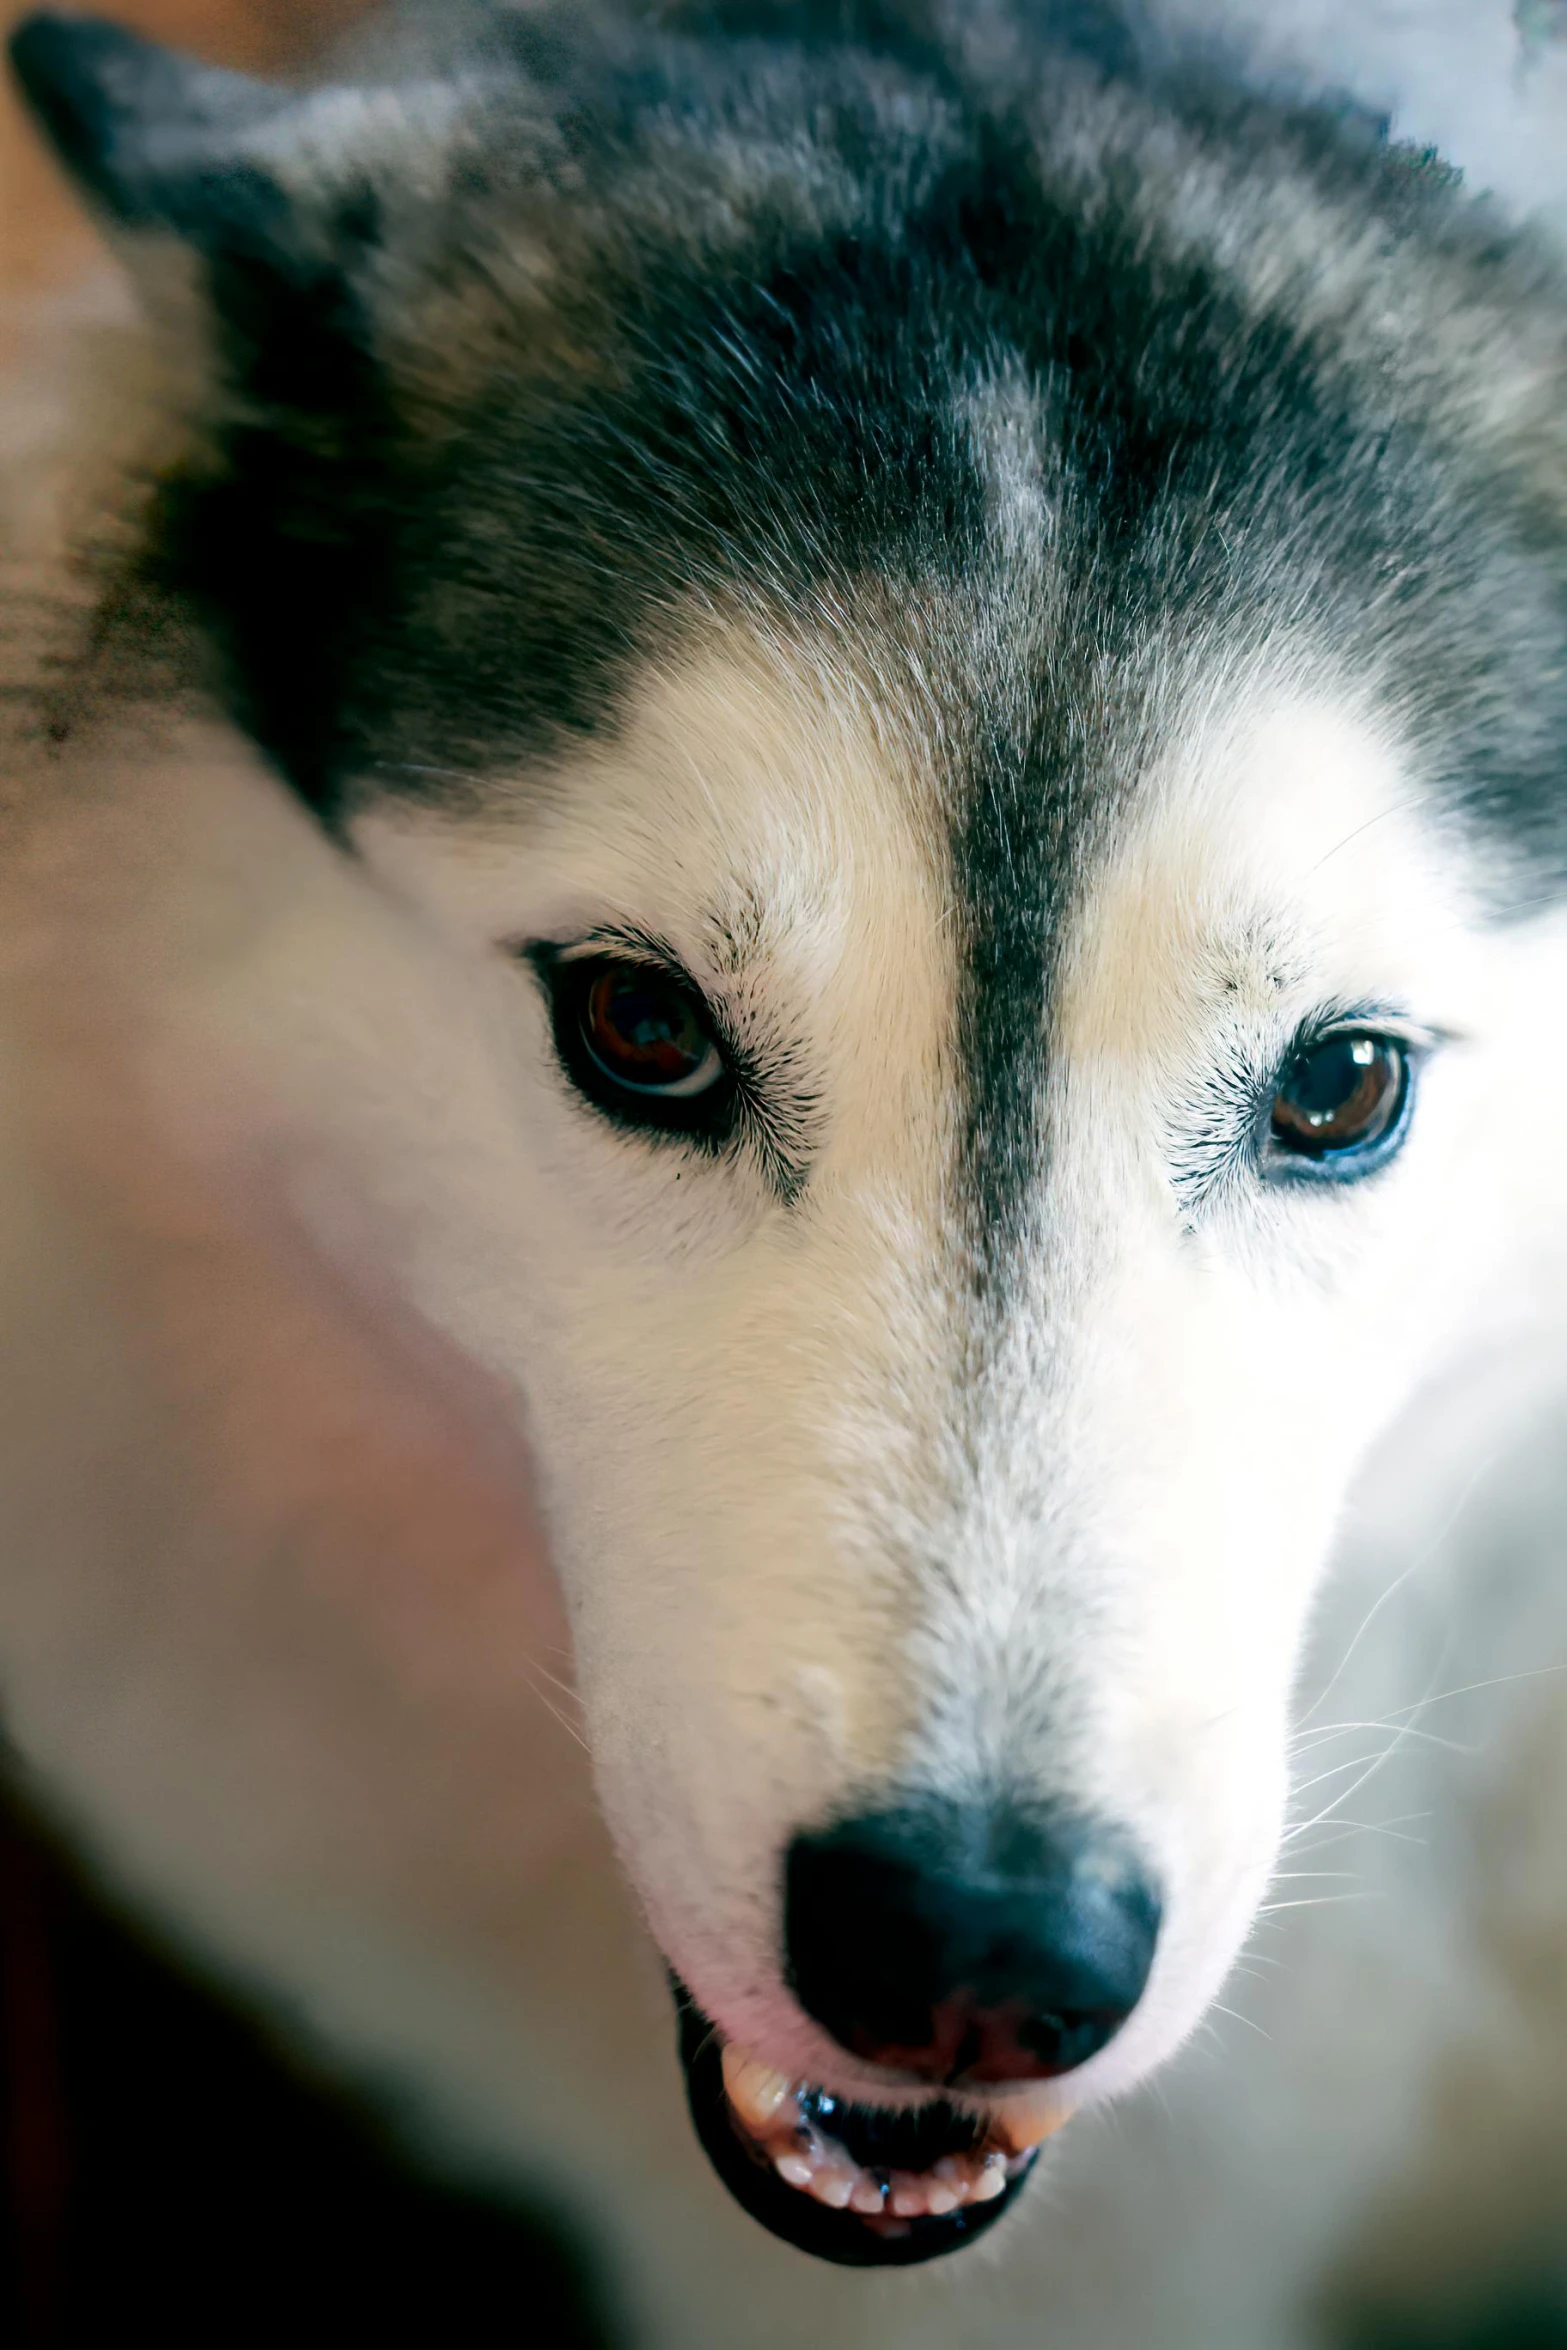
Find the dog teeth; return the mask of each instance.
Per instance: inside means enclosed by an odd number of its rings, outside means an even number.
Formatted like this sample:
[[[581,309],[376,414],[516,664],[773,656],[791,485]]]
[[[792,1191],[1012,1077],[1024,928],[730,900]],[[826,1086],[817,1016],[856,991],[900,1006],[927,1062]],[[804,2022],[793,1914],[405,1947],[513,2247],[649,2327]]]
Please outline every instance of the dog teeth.
[[[787,2076],[769,2069],[737,2048],[726,2046],[721,2054],[725,2089],[731,2105],[744,2123],[759,2135],[773,2122],[783,2102],[795,2093],[795,2086]]]
[[[860,2176],[856,2169],[833,2164],[817,2170],[807,2189],[816,2199],[831,2208],[841,2210],[849,2207]]]
[[[994,2151],[945,2157],[928,2173],[891,2172],[890,2176],[869,2172],[850,2162],[839,2146],[812,2133],[774,2156],[774,2167],[787,2183],[834,2210],[848,2210],[865,2219],[889,2218],[903,2221],[946,2216],[967,2204],[984,2204],[1003,2194],[1013,2173],[1008,2156]]]
[[[1027,2166],[1027,2155],[1068,2118],[1058,2100],[1040,2095],[1009,2100],[999,2113],[984,2147],[939,2158],[928,2172],[872,2172],[857,2165],[840,2144],[804,2119],[801,2107],[802,2085],[731,2045],[722,2054],[724,2088],[735,2115],[786,2184],[832,2210],[851,2212],[865,2220],[907,2222],[927,2217],[944,2217],[968,2205],[992,2202]]]

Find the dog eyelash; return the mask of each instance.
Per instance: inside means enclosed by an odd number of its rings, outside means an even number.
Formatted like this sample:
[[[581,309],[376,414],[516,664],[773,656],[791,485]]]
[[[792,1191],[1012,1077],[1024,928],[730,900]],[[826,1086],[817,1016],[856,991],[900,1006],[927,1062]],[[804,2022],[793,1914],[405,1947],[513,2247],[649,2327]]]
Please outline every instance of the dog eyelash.
[[[1305,1057],[1347,1031],[1364,1031],[1396,1042],[1409,1057],[1412,1079],[1423,1062],[1451,1036],[1383,1006],[1345,1001],[1320,1007],[1300,1023],[1280,1051],[1264,1065],[1236,1039],[1226,1039],[1226,1053],[1171,1123],[1167,1155],[1170,1181],[1189,1229],[1224,1196],[1258,1180],[1271,1108],[1292,1068]],[[1322,1181],[1319,1175],[1300,1176],[1293,1170],[1275,1180]]]
[[[1259,1108],[1268,1079],[1235,1039],[1225,1039],[1225,1058],[1212,1066],[1197,1089],[1185,1099],[1167,1127],[1166,1158],[1170,1182],[1188,1230],[1195,1231],[1199,1217],[1242,1183],[1253,1169]]]
[[[796,1055],[787,1048],[760,1054],[737,1031],[726,1007],[701,989],[667,941],[631,926],[607,925],[566,944],[549,941],[508,941],[506,952],[531,966],[545,995],[553,1025],[557,1018],[555,975],[575,965],[607,960],[639,965],[665,979],[699,1005],[723,1061],[726,1081],[712,1123],[680,1121],[662,1125],[646,1117],[623,1115],[601,1097],[584,1093],[556,1032],[556,1055],[569,1082],[596,1114],[642,1140],[666,1147],[683,1144],[713,1156],[729,1156],[748,1149],[768,1186],[786,1206],[798,1200],[808,1179],[810,1146],[819,1103],[813,1091],[798,1080]]]

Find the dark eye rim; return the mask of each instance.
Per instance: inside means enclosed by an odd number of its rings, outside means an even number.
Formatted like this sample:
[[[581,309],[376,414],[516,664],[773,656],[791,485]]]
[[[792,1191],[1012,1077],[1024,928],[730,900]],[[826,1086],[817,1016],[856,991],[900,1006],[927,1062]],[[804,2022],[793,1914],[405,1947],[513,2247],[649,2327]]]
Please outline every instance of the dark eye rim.
[[[743,1082],[736,1055],[717,1012],[680,966],[655,951],[608,942],[583,948],[531,945],[520,950],[535,972],[544,993],[557,1060],[572,1087],[595,1111],[627,1132],[667,1136],[715,1150],[723,1148],[735,1135],[742,1108]],[[714,1083],[695,1094],[667,1093],[623,1083],[600,1061],[588,1042],[583,1015],[593,984],[609,971],[633,972],[659,982],[687,1007],[718,1053],[720,1072]]]
[[[1255,1132],[1258,1164],[1264,1180],[1276,1185],[1337,1186],[1358,1183],[1380,1171],[1399,1155],[1411,1127],[1421,1068],[1433,1041],[1389,1022],[1386,1016],[1343,1016],[1304,1028],[1291,1042],[1260,1102]],[[1301,1062],[1332,1044],[1364,1037],[1397,1055],[1400,1071],[1398,1103],[1388,1124],[1374,1139],[1317,1155],[1292,1149],[1278,1139],[1273,1129],[1273,1113],[1278,1097]]]

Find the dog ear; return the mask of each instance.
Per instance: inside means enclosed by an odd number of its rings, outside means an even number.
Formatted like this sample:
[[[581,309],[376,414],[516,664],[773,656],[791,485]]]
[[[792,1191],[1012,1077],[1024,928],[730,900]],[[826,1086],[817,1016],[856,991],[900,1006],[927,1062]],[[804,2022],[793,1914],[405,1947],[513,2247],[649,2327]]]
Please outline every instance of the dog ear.
[[[104,220],[136,275],[147,247],[173,236],[207,264],[206,280],[217,307],[243,282],[247,317],[264,283],[295,292],[352,276],[376,241],[382,195],[395,188],[409,144],[442,143],[453,114],[453,90],[436,82],[415,91],[345,87],[287,89],[199,63],[105,21],[48,12],[25,18],[9,42],[12,68],[31,109],[82,192]]]
[[[393,212],[438,182],[465,101],[452,83],[286,90],[196,63],[104,22],[48,13],[27,18],[11,40],[11,61],[31,107],[127,263],[159,341],[176,356],[175,394],[191,448],[166,469],[151,516],[158,575],[178,581],[217,643],[232,708],[307,801],[324,809],[332,792],[349,637],[374,597],[391,527],[388,449],[398,434],[375,319]]]
[[[265,245],[275,233],[284,207],[283,193],[254,135],[303,102],[296,96],[244,76],[206,67],[107,22],[48,13],[25,18],[9,43],[12,67],[36,118],[79,187],[111,224],[127,230],[170,230],[208,252]]]

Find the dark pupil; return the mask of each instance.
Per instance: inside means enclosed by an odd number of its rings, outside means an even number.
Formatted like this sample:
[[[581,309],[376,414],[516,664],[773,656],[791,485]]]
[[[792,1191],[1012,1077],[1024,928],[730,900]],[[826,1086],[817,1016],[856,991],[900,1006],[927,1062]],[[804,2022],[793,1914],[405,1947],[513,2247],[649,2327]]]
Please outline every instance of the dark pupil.
[[[1320,1156],[1373,1142],[1385,1134],[1397,1115],[1402,1095],[1402,1057],[1394,1046],[1374,1037],[1352,1035],[1330,1040],[1298,1059],[1274,1105],[1273,1128],[1276,1138],[1294,1151]]]
[[[674,1084],[692,1075],[706,1055],[706,1040],[691,1008],[674,991],[635,975],[607,972],[594,981],[587,998],[585,1029],[593,1053],[610,1073],[633,1085],[652,1088]]]

